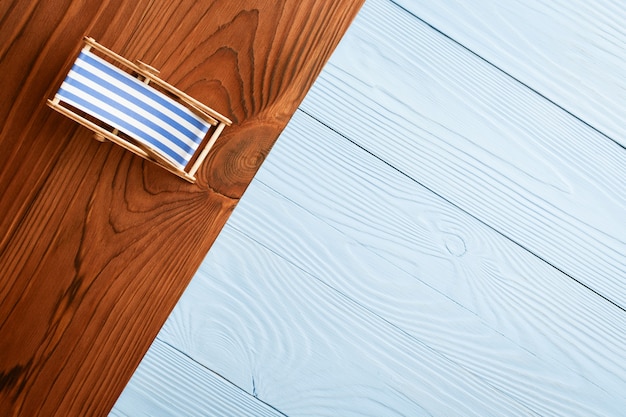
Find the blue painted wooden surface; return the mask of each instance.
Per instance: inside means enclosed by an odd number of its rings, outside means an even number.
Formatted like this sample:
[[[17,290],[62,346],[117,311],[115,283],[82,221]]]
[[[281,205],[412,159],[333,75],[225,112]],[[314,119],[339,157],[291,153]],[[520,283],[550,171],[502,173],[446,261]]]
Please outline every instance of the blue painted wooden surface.
[[[615,117],[595,118],[596,101],[608,106],[620,100],[622,80],[588,81],[597,88],[607,85],[604,97],[562,92],[577,79],[603,67],[595,61],[559,74],[562,63],[624,50],[612,43],[601,49],[599,30],[622,36],[613,24],[603,29],[567,3],[554,10],[545,6],[498,5],[503,20],[507,11],[528,19],[536,15],[554,23],[554,38],[530,51],[528,60],[552,68],[550,73],[533,72],[518,55],[535,24],[513,26],[497,21],[488,31],[479,16],[492,14],[486,2],[477,4],[474,15],[451,1],[432,4],[368,1],[331,61],[271,153],[111,414],[117,415],[507,415],[620,416],[626,408],[626,221],[626,151],[616,141],[598,131],[616,132]],[[514,73],[515,80],[423,22],[427,21]],[[577,22],[590,36],[573,36],[568,53],[554,50]],[[552,50],[559,62],[548,59]]]
[[[626,78],[623,73],[626,62],[626,40],[624,4],[618,0],[570,1],[561,0],[555,1],[538,0],[510,1],[479,0],[470,2],[459,0],[394,0],[398,5],[460,43],[484,59],[551,101],[579,118],[621,145],[626,147],[626,127],[623,121],[626,117]]]
[[[520,245],[622,307],[626,307],[626,191],[626,154],[623,148],[486,63],[391,3],[371,2],[361,13],[361,25],[355,24],[302,106],[304,110],[452,203],[475,216]]]
[[[135,373],[132,382],[127,387],[110,414],[113,417],[134,417],[168,415],[172,416],[201,417],[210,415],[223,416],[277,417],[285,415],[270,406],[249,395],[244,391],[225,380],[220,376],[200,365],[194,360],[157,339],[142,361],[141,365]]]

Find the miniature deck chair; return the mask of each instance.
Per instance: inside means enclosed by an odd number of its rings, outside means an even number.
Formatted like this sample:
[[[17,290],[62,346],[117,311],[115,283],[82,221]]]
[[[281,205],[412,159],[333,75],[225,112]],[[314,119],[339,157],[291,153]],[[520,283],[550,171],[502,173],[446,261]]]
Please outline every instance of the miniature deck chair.
[[[231,124],[230,120],[157,77],[158,71],[140,61],[136,65],[99,44],[91,38],[84,37],[85,45],[54,98],[47,101],[50,107],[94,131],[97,139],[101,141],[107,139],[142,157],[154,162],[189,182],[196,182],[195,174],[225,126]],[[212,131],[210,138],[206,140],[208,132]]]

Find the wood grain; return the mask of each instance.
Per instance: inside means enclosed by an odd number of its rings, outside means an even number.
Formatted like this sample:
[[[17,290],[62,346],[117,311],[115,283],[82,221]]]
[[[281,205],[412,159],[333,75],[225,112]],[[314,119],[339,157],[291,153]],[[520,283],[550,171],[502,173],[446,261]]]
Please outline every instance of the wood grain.
[[[626,343],[622,337],[626,332],[626,314],[495,232],[317,123],[296,114],[230,220],[229,225],[292,264],[451,359],[503,392],[520,399],[542,415],[601,414],[618,416],[626,405],[626,367],[619,365]],[[170,339],[171,344],[188,342]],[[574,403],[578,411],[567,410]]]
[[[620,358],[626,349],[626,314],[568,277],[374,157],[302,113],[297,112],[253,182],[229,224],[294,264],[350,296],[363,295],[363,300],[372,300],[366,294],[388,295],[387,304],[378,300],[369,307],[405,330],[419,335],[428,325],[420,326],[412,315],[423,309],[412,294],[423,294],[426,299],[440,299],[441,312],[433,311],[432,316],[455,322],[451,309],[442,308],[448,302],[464,307],[457,315],[459,322],[467,322],[476,316],[485,328],[478,339],[487,340],[492,330],[549,364],[558,363],[626,402],[626,365]],[[361,277],[354,290],[345,287],[347,279],[332,274],[333,269],[325,265],[332,259],[341,275],[350,270],[349,256],[330,249],[331,242],[342,240],[357,242],[374,256],[390,264],[379,274],[385,281],[368,283]],[[471,350],[465,340],[461,355],[479,351],[480,342]],[[532,362],[521,353],[519,365]],[[413,298],[400,308],[400,299]],[[323,253],[321,259],[304,253]],[[498,359],[482,358],[484,364]],[[517,362],[504,355],[508,364]],[[385,273],[394,270],[391,265],[403,272]],[[544,382],[532,382],[537,388]],[[492,368],[506,368],[505,363]],[[442,336],[449,329],[441,329]]]
[[[287,415],[344,416],[400,416],[463,415],[467,416],[532,415],[532,408],[503,392],[422,341],[415,338],[337,290],[227,225],[158,337],[169,345],[174,340],[182,345],[174,346],[198,362]],[[339,276],[343,275],[327,257],[332,271]],[[376,264],[370,261],[360,272]],[[342,245],[339,241],[328,250]],[[325,258],[319,251],[314,256]]]
[[[619,143],[626,148],[626,129],[622,122],[626,117],[626,78],[621,75],[626,67],[626,33],[623,29],[626,22],[626,13],[621,4],[611,0],[587,1],[555,1],[535,0],[520,2],[477,1],[470,4],[460,0],[430,1],[417,1],[395,0],[398,4],[509,74],[527,85]]]
[[[322,2],[203,1],[105,1],[101,2],[13,0],[0,5],[0,80],[4,90],[0,100],[0,214],[0,415],[102,415],[108,411],[213,242],[229,214],[359,8],[360,1]],[[92,141],[90,133],[44,106],[66,73],[85,33],[129,59],[139,58],[161,70],[161,77],[236,121],[225,134],[198,174],[198,185],[190,185],[155,166],[111,145]]]
[[[275,417],[284,415],[275,409],[230,383],[157,338],[152,345],[131,379],[127,388],[119,398],[109,416],[114,417],[134,417],[142,415],[156,416],[163,415],[192,417],[223,416]]]
[[[405,11],[386,1],[374,0],[367,3],[339,49],[301,107],[308,113],[428,188],[619,306],[626,308],[626,224],[623,219],[626,208],[626,150],[437,32]]]

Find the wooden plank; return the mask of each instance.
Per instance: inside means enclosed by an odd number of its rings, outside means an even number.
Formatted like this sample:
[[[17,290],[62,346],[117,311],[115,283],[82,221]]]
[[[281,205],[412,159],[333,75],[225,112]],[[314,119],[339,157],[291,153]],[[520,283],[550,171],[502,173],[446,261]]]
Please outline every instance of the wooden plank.
[[[441,353],[503,391],[524,398],[525,404],[544,404],[539,414],[572,414],[564,409],[574,402],[582,415],[595,413],[600,403],[609,404],[605,415],[619,415],[626,405],[626,366],[621,359],[626,348],[626,315],[618,308],[578,285],[566,276],[381,162],[301,114],[296,114],[230,220],[230,225],[265,247]],[[598,403],[597,390],[609,395]],[[558,404],[549,404],[559,396]]]
[[[622,29],[626,22],[626,14],[621,3],[610,0],[601,0],[592,2],[578,1],[557,1],[533,0],[518,2],[475,1],[470,4],[461,0],[429,1],[419,1],[393,0],[398,4],[509,74],[580,118],[622,145],[626,147],[626,129],[622,121],[626,119],[626,78],[622,76],[626,68],[626,34]]]
[[[622,336],[626,330],[626,313],[574,282],[566,276],[475,219],[450,205],[410,179],[298,111],[282,135],[229,223],[261,244],[332,285],[337,285],[331,271],[323,272],[325,260],[303,255],[300,246],[313,253],[328,253],[323,244],[342,238],[317,236],[327,225],[346,238],[351,239],[450,300],[459,304],[493,330],[518,344],[521,348],[551,363],[558,362],[620,398],[626,390],[626,365],[620,358],[625,345]],[[396,287],[406,290],[418,284],[405,283]],[[404,296],[400,293],[391,298],[399,301]],[[412,323],[404,313],[403,323]],[[287,219],[302,219],[290,223]],[[268,188],[264,192],[258,184]]]
[[[267,230],[280,224],[279,214],[288,226],[301,223],[297,230],[323,230],[306,236],[315,244],[308,246],[300,234],[299,245],[288,239],[292,251],[277,253],[227,226],[162,331],[161,338],[209,368],[288,415],[540,415],[619,416],[626,401],[621,392],[611,394],[552,358],[538,356],[481,323],[480,318],[377,256],[353,241],[340,238],[341,234],[307,216],[292,218],[280,204]],[[517,330],[520,334],[530,329],[525,326]],[[312,274],[310,264],[317,264]],[[530,332],[530,338],[541,335]]]
[[[0,308],[0,415],[103,415],[110,409],[207,251],[247,185],[358,10],[360,1],[319,2],[311,0],[300,2],[158,0],[146,2],[107,0],[96,4],[70,0],[62,3],[31,0],[12,0],[4,11],[0,28],[0,80],[4,88],[0,101]],[[233,122],[196,176],[199,182],[193,186],[113,145],[92,141],[89,132],[44,106],[65,75],[85,33],[131,60],[138,58],[161,69],[162,77],[189,95],[227,115]]]
[[[623,308],[626,304],[626,224],[623,219],[626,208],[626,150],[511,79],[396,6],[381,0],[367,3],[342,44],[302,106],[304,110],[404,173],[505,235],[520,245]]]
[[[231,416],[272,417],[285,415],[245,392],[168,345],[157,338],[152,345],[131,379],[127,388],[118,399],[109,416],[114,417],[147,415],[152,416],[164,415],[179,416]]]
[[[495,388],[491,384],[422,341],[410,335],[350,298],[350,294],[340,292],[227,225],[162,330],[159,338],[238,386],[288,415],[381,415],[390,416],[401,415],[420,416],[443,415],[487,416],[492,415],[533,415],[532,407]],[[337,275],[348,275],[323,254],[305,252],[331,264],[328,268]],[[344,244],[330,242],[329,252]],[[376,262],[370,262],[358,270],[363,273]],[[356,265],[350,262],[348,269]]]

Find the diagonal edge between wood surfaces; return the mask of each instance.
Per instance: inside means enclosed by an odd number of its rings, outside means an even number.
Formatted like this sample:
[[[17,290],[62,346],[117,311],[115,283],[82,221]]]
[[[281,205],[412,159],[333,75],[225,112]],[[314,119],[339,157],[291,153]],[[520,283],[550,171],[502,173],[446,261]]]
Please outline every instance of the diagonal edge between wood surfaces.
[[[0,187],[3,191],[0,201],[0,311],[0,415],[103,415],[110,409],[270,149],[361,6],[362,1],[265,3],[249,0],[237,3],[219,1],[198,3],[190,0],[158,1],[145,5],[114,0],[106,1],[96,8],[72,0],[62,8],[34,0],[18,0],[6,13],[0,33],[0,72],[5,90],[0,106]],[[198,185],[188,184],[117,147],[92,140],[89,132],[48,109],[44,103],[61,81],[84,34],[93,36],[125,56],[152,63],[177,88],[224,113],[233,123],[198,173]]]

